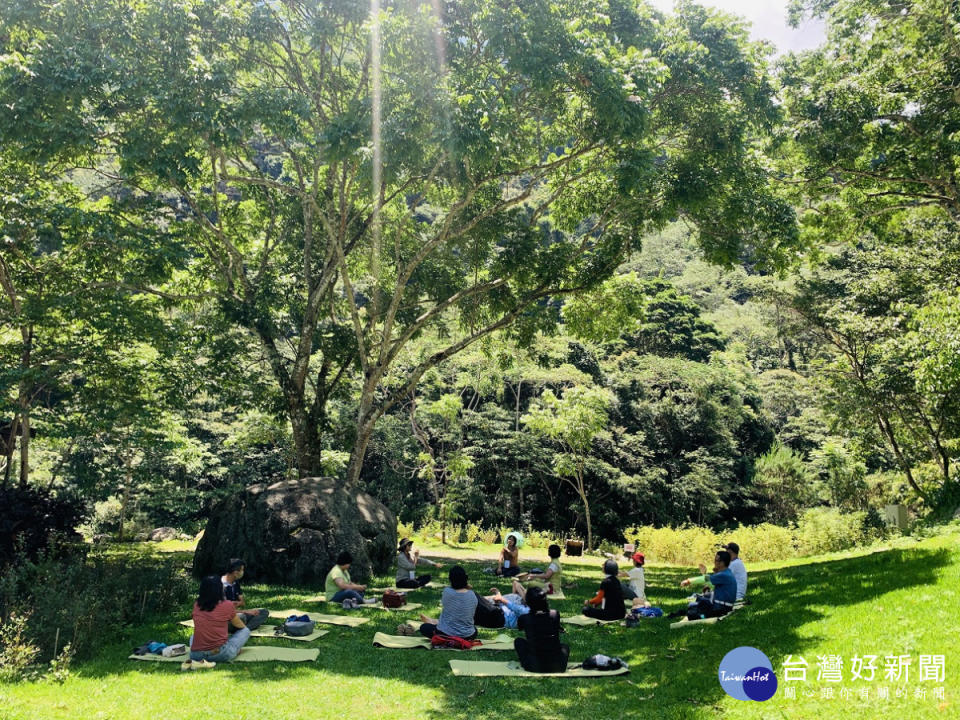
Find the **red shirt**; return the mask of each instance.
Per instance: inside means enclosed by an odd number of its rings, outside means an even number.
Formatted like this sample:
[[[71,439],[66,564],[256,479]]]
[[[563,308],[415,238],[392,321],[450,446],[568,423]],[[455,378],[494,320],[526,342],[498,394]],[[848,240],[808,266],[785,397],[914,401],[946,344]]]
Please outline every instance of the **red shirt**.
[[[217,650],[227,642],[228,636],[228,625],[230,621],[236,614],[236,606],[234,602],[222,599],[212,611],[203,611],[195,603],[193,610],[194,634],[191,649],[196,651],[209,650]]]

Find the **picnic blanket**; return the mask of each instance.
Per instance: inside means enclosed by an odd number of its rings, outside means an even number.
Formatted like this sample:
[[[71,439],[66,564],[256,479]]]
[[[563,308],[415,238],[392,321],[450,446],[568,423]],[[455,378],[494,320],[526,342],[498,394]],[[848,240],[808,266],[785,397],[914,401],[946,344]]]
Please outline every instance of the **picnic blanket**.
[[[262,638],[267,638],[284,639],[309,642],[317,639],[331,632],[327,630],[316,630],[308,635],[302,636],[293,636],[285,634],[277,635],[275,625],[262,625],[251,632],[251,637]],[[194,624],[193,620],[185,620],[178,623],[183,626],[193,628]]]
[[[561,622],[574,625],[583,626],[599,625],[622,622],[622,619],[610,620],[602,620],[585,616],[581,614],[576,616],[566,617],[561,617]]]
[[[391,635],[377,631],[373,639],[373,645],[377,647],[396,649],[419,648],[431,648],[430,640],[422,636],[413,636]],[[499,633],[495,638],[487,640],[480,639],[481,645],[474,646],[470,650],[507,650],[512,651],[514,647],[514,641],[512,637]]]
[[[419,603],[407,603],[402,606],[396,607],[386,607],[381,604],[365,604],[359,605],[354,609],[369,609],[395,611],[412,611],[424,607]],[[324,595],[320,595],[308,598],[304,602],[319,603],[327,602]]]
[[[729,613],[721,616],[694,620],[689,620],[688,618],[684,618],[676,622],[670,624],[670,629],[676,629],[689,626],[714,624],[723,620],[731,616],[735,612],[743,607],[743,604],[737,605],[735,604]]]
[[[555,589],[555,592],[547,595],[547,599],[557,600],[561,600],[566,599],[562,589]]]
[[[463,676],[486,677],[500,676],[519,677],[551,677],[566,678],[589,677],[605,677],[621,675],[629,673],[628,667],[608,671],[592,670],[585,670],[577,664],[570,664],[567,671],[562,673],[535,673],[524,670],[518,661],[478,661],[455,659],[448,661],[454,675]]]
[[[308,613],[295,609],[287,609],[283,610],[270,611],[270,617],[285,620],[291,615],[308,615],[311,620],[320,623],[356,627],[365,623],[369,622],[369,618],[364,618],[355,616],[331,615],[312,612]]]
[[[315,661],[319,654],[319,649],[310,649],[264,646],[244,646],[233,662],[296,662]],[[161,662],[172,662],[181,663],[188,659],[189,655],[174,656],[169,658],[154,654],[136,655],[131,654],[128,659]]]

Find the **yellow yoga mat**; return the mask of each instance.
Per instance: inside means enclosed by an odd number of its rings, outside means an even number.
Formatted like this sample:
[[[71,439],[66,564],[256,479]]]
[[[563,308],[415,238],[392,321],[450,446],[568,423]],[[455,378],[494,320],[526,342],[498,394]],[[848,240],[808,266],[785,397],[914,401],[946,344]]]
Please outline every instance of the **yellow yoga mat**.
[[[583,614],[569,617],[561,617],[561,622],[574,625],[583,626],[601,625],[621,622],[623,619],[609,620],[602,620],[585,616]]]
[[[399,607],[386,607],[380,603],[376,604],[368,604],[358,605],[357,609],[369,609],[395,611],[412,611],[424,607],[419,603],[407,603]],[[304,602],[319,603],[323,603],[327,602],[324,595],[320,595],[308,598]]]
[[[422,636],[401,636],[377,632],[373,639],[373,645],[377,647],[396,649],[421,648],[431,649],[430,640]],[[514,639],[507,635],[499,634],[495,638],[488,640],[481,639],[481,645],[474,646],[470,650],[514,650]]]
[[[691,620],[684,618],[681,620],[670,624],[670,629],[676,629],[691,626],[714,624],[728,618],[743,606],[737,606],[735,605],[731,611],[725,615],[717,617],[707,618],[695,620]]]
[[[270,617],[285,620],[291,615],[308,615],[311,620],[320,623],[355,627],[369,622],[369,618],[364,618],[355,616],[333,615],[312,612],[308,613],[301,610],[293,609],[286,609],[284,610],[270,611]]]
[[[237,656],[232,662],[298,662],[315,661],[320,653],[318,649],[309,649],[263,646],[255,646],[251,647],[243,647]],[[147,654],[145,655],[130,655],[128,659],[147,661],[181,663],[190,658],[188,654],[166,658],[159,655]]]
[[[308,635],[300,636],[293,636],[285,634],[281,635],[277,635],[275,631],[276,626],[272,625],[262,625],[251,632],[251,637],[258,638],[269,638],[310,642],[331,632],[327,630],[316,630]],[[190,628],[194,627],[193,620],[180,621],[179,624]]]
[[[511,677],[528,677],[537,678],[548,677],[567,678],[590,677],[610,677],[629,673],[629,668],[625,667],[612,671],[585,670],[575,665],[569,665],[567,672],[557,673],[535,673],[524,670],[518,661],[477,661],[456,659],[449,662],[453,674],[459,676],[488,677],[500,676]]]

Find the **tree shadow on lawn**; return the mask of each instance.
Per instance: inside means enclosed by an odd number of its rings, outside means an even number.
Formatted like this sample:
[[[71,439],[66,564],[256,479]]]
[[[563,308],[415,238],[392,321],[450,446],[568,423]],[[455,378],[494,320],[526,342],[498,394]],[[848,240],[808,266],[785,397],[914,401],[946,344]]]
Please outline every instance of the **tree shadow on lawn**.
[[[452,652],[378,649],[371,645],[375,631],[394,633],[397,624],[420,613],[393,613],[383,610],[344,611],[334,606],[303,603],[312,591],[266,586],[250,586],[248,603],[338,614],[362,614],[371,621],[357,628],[321,626],[331,632],[313,644],[274,640],[263,644],[319,648],[317,663],[235,664],[216,668],[243,682],[300,679],[315,682],[319,671],[336,683],[336,676],[393,680],[422,685],[445,693],[440,707],[411,708],[411,714],[441,718],[565,717],[635,717],[640,715],[692,718],[715,716],[717,703],[725,696],[717,680],[718,663],[729,650],[741,646],[754,646],[769,655],[776,671],[786,654],[798,655],[825,638],[798,635],[799,628],[829,615],[829,608],[867,603],[891,591],[936,583],[938,570],[950,562],[949,550],[895,550],[863,556],[751,573],[749,594],[752,604],[720,624],[672,630],[667,619],[651,619],[632,629],[616,625],[568,628],[562,640],[571,646],[571,661],[579,662],[595,653],[619,656],[631,665],[630,675],[605,679],[499,678],[454,677],[447,662],[463,655]],[[677,586],[686,574],[681,570],[651,568],[648,572],[648,596],[666,612],[683,606],[688,591]],[[105,649],[101,657],[78,668],[84,676],[115,675],[131,672],[180,672],[165,664],[127,661],[119,668],[114,649]],[[578,585],[565,599],[550,604],[564,615],[575,615],[600,582],[599,572],[565,571]],[[482,593],[501,580],[480,573],[483,563],[465,563],[474,586]],[[411,600],[423,603],[423,611],[436,617],[441,589],[423,589]],[[470,660],[514,660],[513,652],[471,652]],[[136,637],[169,632],[169,621],[140,628]],[[356,697],[355,716],[362,717],[363,697]],[[498,631],[481,631],[488,638]],[[189,631],[182,627],[184,642]]]

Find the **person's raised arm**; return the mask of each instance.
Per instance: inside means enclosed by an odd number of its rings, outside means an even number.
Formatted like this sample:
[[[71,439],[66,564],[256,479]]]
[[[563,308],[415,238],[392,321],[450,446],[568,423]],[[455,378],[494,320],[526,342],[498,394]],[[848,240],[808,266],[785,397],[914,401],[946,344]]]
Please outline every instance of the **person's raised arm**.
[[[245,623],[243,621],[238,614],[235,613],[230,619],[230,623],[234,628],[239,629],[246,627]]]

